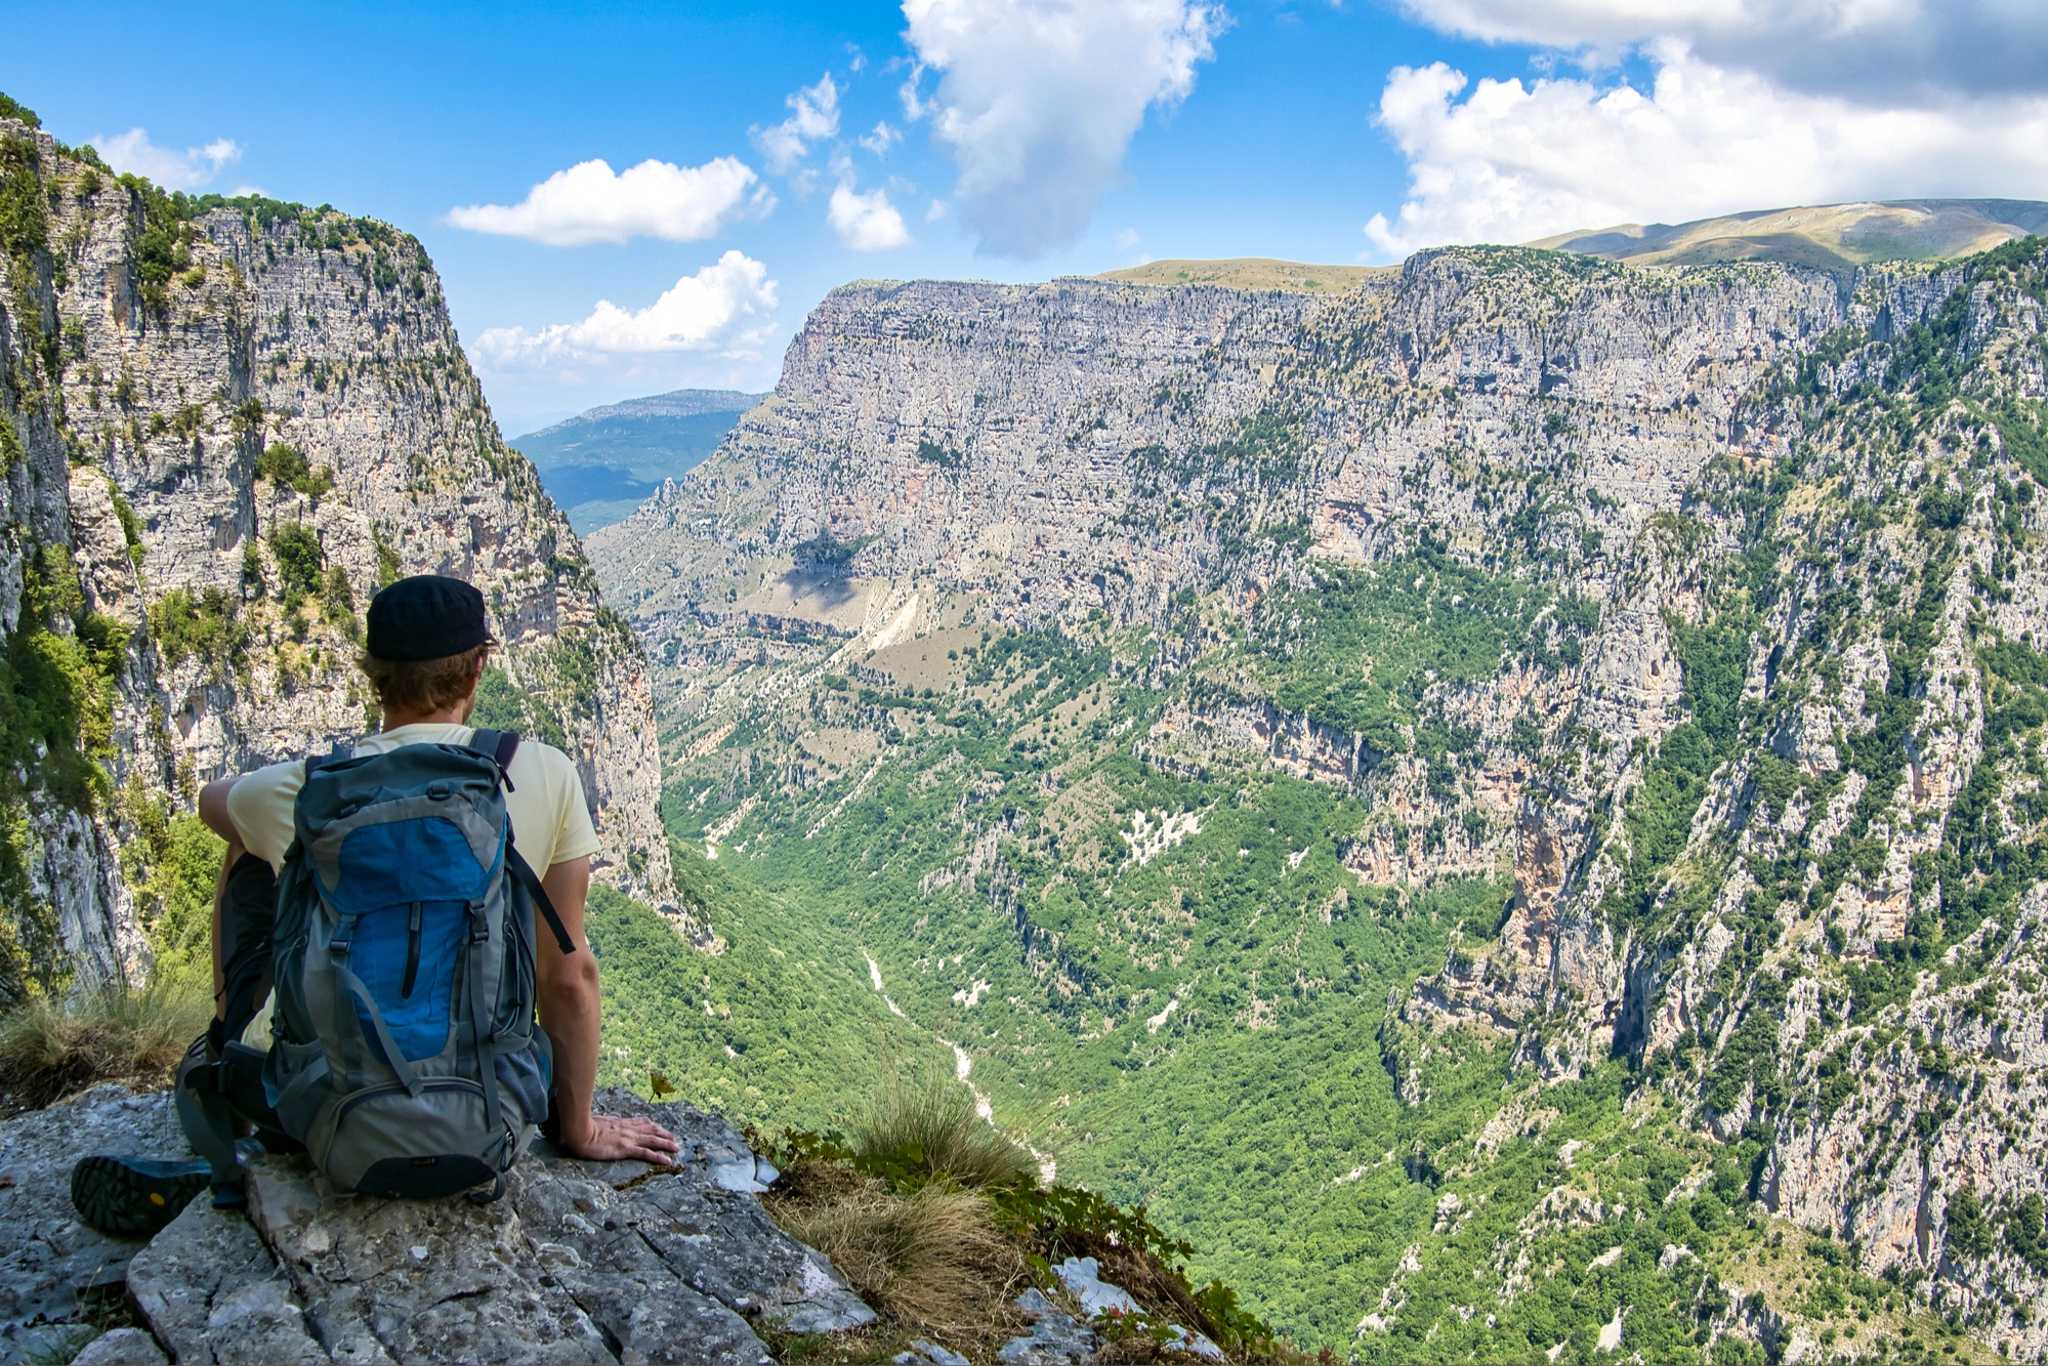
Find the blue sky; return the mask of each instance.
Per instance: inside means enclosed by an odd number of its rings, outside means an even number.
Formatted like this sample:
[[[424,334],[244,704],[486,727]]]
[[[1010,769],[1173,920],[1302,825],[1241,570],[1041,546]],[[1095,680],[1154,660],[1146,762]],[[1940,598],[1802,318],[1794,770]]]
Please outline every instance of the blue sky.
[[[115,163],[194,190],[261,191],[384,218],[418,235],[440,268],[457,325],[508,434],[590,404],[690,383],[769,388],[789,338],[822,293],[852,278],[932,276],[1035,280],[1176,256],[1264,255],[1333,262],[1390,260],[1439,241],[1524,239],[1569,228],[1848,198],[1949,194],[2048,195],[2048,6],[1995,0],[1889,0],[1886,5],[1755,0],[1736,18],[1709,0],[1674,0],[1655,23],[1621,0],[906,0],[906,4],[598,6],[41,7],[14,15],[0,83],[67,142],[93,141]],[[552,177],[599,158],[594,167],[529,200]]]

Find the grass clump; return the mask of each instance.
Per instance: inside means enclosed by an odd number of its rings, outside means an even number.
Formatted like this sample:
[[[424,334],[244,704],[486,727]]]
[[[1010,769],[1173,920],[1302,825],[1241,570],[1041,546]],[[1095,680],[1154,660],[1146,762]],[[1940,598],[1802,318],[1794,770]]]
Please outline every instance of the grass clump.
[[[750,1131],[749,1140],[781,1168],[783,1176],[765,1200],[769,1211],[790,1234],[825,1254],[886,1322],[877,1330],[890,1346],[927,1337],[979,1362],[1025,1328],[1013,1302],[1027,1285],[1064,1299],[1054,1267],[1069,1257],[1097,1257],[1104,1276],[1132,1293],[1142,1312],[1096,1328],[1105,1335],[1104,1360],[1141,1361],[1172,1356],[1173,1324],[1200,1332],[1221,1346],[1235,1363],[1297,1362],[1304,1359],[1219,1284],[1196,1289],[1180,1266],[1193,1249],[1152,1225],[1142,1209],[1127,1210],[1078,1187],[1041,1185],[1034,1156],[980,1117],[968,1089],[935,1071],[886,1081],[854,1125],[852,1136],[794,1130],[771,1136]]]
[[[211,1017],[211,1003],[197,973],[160,973],[141,989],[114,982],[61,1000],[39,995],[26,999],[0,1018],[0,1090],[16,1103],[31,1107],[45,1105],[97,1082],[119,1080],[155,1085],[165,1084],[178,1061]]]
[[[1037,1165],[1029,1153],[977,1114],[971,1092],[956,1082],[933,1073],[910,1079],[892,1078],[853,1133],[852,1150],[864,1167],[904,1184],[948,1182],[970,1189],[1032,1186],[1036,1180]]]
[[[1014,1328],[1009,1302],[1026,1278],[1021,1252],[997,1229],[993,1205],[982,1193],[939,1183],[901,1194],[872,1179],[827,1200],[790,1202],[777,1213],[789,1233],[827,1256],[863,1298],[901,1324],[955,1345],[982,1344]]]

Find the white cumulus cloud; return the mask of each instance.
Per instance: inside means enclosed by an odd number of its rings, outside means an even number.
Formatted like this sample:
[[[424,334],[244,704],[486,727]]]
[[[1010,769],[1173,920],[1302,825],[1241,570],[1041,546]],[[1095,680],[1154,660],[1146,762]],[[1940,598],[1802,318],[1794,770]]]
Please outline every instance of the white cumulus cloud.
[[[902,0],[916,64],[900,93],[906,117],[929,118],[935,135],[950,147],[960,173],[955,198],[984,251],[1027,258],[1078,239],[1102,193],[1117,180],[1125,150],[1151,107],[1175,105],[1193,90],[1197,65],[1213,57],[1213,43],[1230,21],[1221,6],[1195,0]],[[939,72],[936,89],[926,98],[918,85],[926,71]]]
[[[750,167],[730,156],[722,156],[697,167],[684,167],[651,158],[618,173],[603,159],[588,160],[562,170],[533,186],[521,202],[511,205],[477,205],[452,208],[446,216],[451,225],[476,231],[518,237],[555,246],[622,243],[637,235],[685,242],[712,236],[735,214],[768,209],[773,200]]]
[[[828,71],[815,84],[800,89],[788,96],[785,102],[792,112],[783,122],[764,129],[757,127],[751,131],[772,171],[785,175],[803,160],[811,143],[837,135],[839,127],[838,87]]]
[[[144,128],[137,126],[117,135],[95,137],[91,144],[116,172],[138,174],[169,190],[191,190],[206,185],[225,168],[239,161],[242,149],[231,139],[217,138],[201,146],[179,151],[154,145]]]
[[[2040,92],[2048,73],[2048,5],[2029,0],[1402,0],[1412,16],[1445,31],[1492,41],[1524,42],[1571,50],[1595,61],[1660,37],[1682,40],[1704,63],[1756,71],[1791,89],[1842,94],[1866,103],[1921,103],[1937,93],[1970,96]]]
[[[634,354],[717,351],[743,355],[753,335],[744,327],[748,320],[773,312],[777,305],[777,287],[763,263],[730,249],[716,262],[682,278],[645,309],[629,310],[604,299],[580,322],[552,324],[533,331],[519,326],[484,330],[476,344],[476,355],[484,367],[500,371]]]
[[[1679,221],[1729,212],[1861,199],[1933,196],[2036,196],[2048,177],[2048,97],[2004,94],[1881,107],[1842,95],[1794,90],[1759,71],[1715,65],[1678,38],[1658,38],[1643,46],[1656,71],[1647,93],[1613,79],[1551,78],[1471,81],[1443,63],[1393,70],[1381,95],[1378,122],[1409,162],[1409,195],[1395,214],[1374,213],[1364,230],[1374,249],[1391,257],[1444,242],[1518,242],[1576,228],[1598,228],[1626,222]]]
[[[842,244],[856,251],[869,252],[896,249],[910,245],[911,239],[900,212],[893,206],[883,189],[860,193],[841,183],[832,193],[828,207],[828,220]]]

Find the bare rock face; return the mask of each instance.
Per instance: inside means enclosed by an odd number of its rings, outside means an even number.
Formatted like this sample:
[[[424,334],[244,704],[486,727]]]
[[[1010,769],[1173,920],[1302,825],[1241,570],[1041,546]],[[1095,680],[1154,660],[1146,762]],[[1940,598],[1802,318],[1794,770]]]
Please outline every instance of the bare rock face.
[[[524,459],[504,445],[455,337],[436,276],[416,240],[380,223],[266,202],[202,209],[83,159],[36,130],[0,121],[6,158],[42,212],[3,264],[12,288],[0,292],[0,619],[25,654],[59,665],[73,694],[49,721],[60,750],[26,732],[7,759],[9,960],[4,977],[48,983],[132,974],[146,957],[131,884],[147,870],[149,810],[178,810],[205,779],[324,748],[375,724],[374,699],[354,669],[361,609],[380,584],[412,571],[460,574],[485,592],[503,648],[499,714],[487,718],[559,745],[578,760],[604,845],[600,875],[659,904],[675,897],[657,810],[660,777],[642,656],[620,619],[603,611],[577,540]],[[69,735],[77,776],[53,775]]]
[[[756,1328],[803,1334],[845,1332],[875,1318],[821,1255],[789,1239],[763,1212],[757,1196],[774,1174],[724,1121],[681,1105],[649,1106],[620,1091],[601,1097],[607,1112],[646,1114],[677,1132],[683,1151],[675,1169],[583,1163],[537,1151],[512,1172],[504,1198],[489,1204],[337,1199],[300,1159],[265,1159],[252,1172],[248,1214],[221,1212],[200,1197],[144,1247],[109,1242],[75,1224],[63,1195],[70,1162],[89,1150],[171,1155],[185,1151],[166,1096],[106,1087],[0,1127],[0,1163],[37,1205],[0,1208],[0,1222],[24,1248],[1,1273],[11,1294],[0,1347],[91,1336],[76,1298],[80,1285],[125,1288],[149,1330],[88,1346],[107,1361],[162,1359],[209,1363],[440,1362],[676,1362],[758,1366],[773,1360]],[[61,1244],[74,1252],[55,1262],[46,1251]]]
[[[0,1125],[0,1176],[8,1179],[0,1194],[0,1225],[9,1230],[0,1255],[0,1355],[10,1358],[77,1342],[81,1322],[91,1317],[90,1300],[118,1287],[137,1246],[100,1235],[78,1221],[69,1200],[69,1170],[76,1158],[93,1151],[184,1153],[187,1145],[165,1098],[137,1096],[116,1085],[92,1089],[66,1105],[31,1112]]]

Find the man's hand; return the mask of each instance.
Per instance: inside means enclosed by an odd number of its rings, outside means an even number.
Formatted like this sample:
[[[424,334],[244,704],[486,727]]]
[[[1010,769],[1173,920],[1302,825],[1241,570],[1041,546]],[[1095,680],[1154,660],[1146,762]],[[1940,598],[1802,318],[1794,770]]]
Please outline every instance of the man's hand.
[[[559,1146],[570,1156],[597,1161],[637,1160],[660,1166],[673,1166],[679,1149],[679,1143],[671,1133],[651,1120],[628,1117],[592,1115],[580,1135],[573,1135],[565,1124]]]

